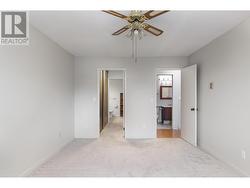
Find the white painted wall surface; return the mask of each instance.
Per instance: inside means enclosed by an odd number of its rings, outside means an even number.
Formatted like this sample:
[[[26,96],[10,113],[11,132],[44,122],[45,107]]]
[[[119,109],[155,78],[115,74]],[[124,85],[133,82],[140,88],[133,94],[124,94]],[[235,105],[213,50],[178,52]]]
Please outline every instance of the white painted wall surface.
[[[172,106],[172,128],[175,129],[181,129],[181,90],[181,70],[160,70],[156,72],[160,74],[172,74],[173,76],[173,97],[172,101],[169,102],[169,100],[160,100],[160,95],[157,95],[157,105],[164,105],[164,102],[166,102],[166,104]],[[158,84],[157,90],[158,93],[159,91],[159,86]],[[159,82],[157,82],[158,83],[159,85]]]
[[[97,68],[122,68],[126,69],[126,89],[127,93],[125,99],[125,123],[126,127],[125,136],[127,138],[156,138],[155,97],[156,97],[155,90],[155,82],[156,68],[180,68],[188,64],[186,57],[151,58],[146,58],[140,59],[138,63],[133,63],[130,58],[89,58],[77,57],[75,60],[75,137],[80,138],[94,138],[99,137],[98,107],[97,94]]]
[[[190,58],[190,64],[198,64],[198,104],[199,108],[198,115],[198,141],[200,147],[230,165],[238,169],[246,175],[250,176],[250,114],[250,72],[250,18],[240,25],[195,53]],[[214,89],[210,90],[208,85],[212,81],[214,85]],[[245,150],[246,154],[246,159],[242,159],[242,150]]]
[[[124,71],[118,70],[109,70],[108,78],[111,79],[123,79],[124,77]]]
[[[30,46],[0,46],[0,127],[0,176],[10,176],[27,175],[31,170],[57,151],[74,138],[74,121],[73,117],[74,109],[73,103],[74,99],[74,58],[69,54],[38,31],[31,26],[30,29]]]
[[[109,99],[108,97],[109,108],[114,110],[113,111],[112,116],[120,116],[120,93],[123,93],[123,80],[121,79],[109,79],[109,93],[108,91]]]

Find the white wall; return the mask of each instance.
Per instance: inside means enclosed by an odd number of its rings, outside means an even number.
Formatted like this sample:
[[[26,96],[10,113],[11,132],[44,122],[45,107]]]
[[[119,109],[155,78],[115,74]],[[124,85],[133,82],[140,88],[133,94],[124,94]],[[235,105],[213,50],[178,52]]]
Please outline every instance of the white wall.
[[[156,120],[154,117],[156,112],[155,103],[156,94],[155,91],[155,82],[156,68],[177,68],[185,66],[188,62],[186,57],[151,58],[140,59],[138,63],[133,63],[130,58],[91,58],[77,57],[75,60],[75,136],[78,138],[95,138],[99,136],[98,108],[97,83],[97,68],[122,68],[126,69],[126,83],[125,85],[127,93],[125,97],[125,124],[126,128],[125,135],[126,138],[156,138]]]
[[[123,89],[124,75],[124,71],[118,70],[109,70],[108,76],[109,82],[109,107],[113,108],[114,110],[113,115],[116,116],[120,116],[120,93],[123,93],[124,87]],[[114,107],[117,106],[117,108]]]
[[[109,79],[109,93],[108,91],[109,98],[108,100],[109,104],[109,108],[112,109],[113,109],[113,111],[112,115],[115,116],[120,116],[120,93],[123,93],[123,80],[121,79]]]
[[[172,74],[173,76],[173,96],[172,100],[160,100],[160,95],[157,96],[157,105],[163,105],[164,103],[165,102],[171,106],[172,105],[172,127],[174,129],[181,129],[181,123],[180,125],[181,119],[181,70],[158,70],[157,73],[162,74]],[[157,90],[159,90],[156,92],[160,92],[159,86],[158,84]],[[166,104],[165,105],[166,107]]]
[[[111,79],[123,79],[124,77],[124,71],[118,70],[109,70],[108,78]]]
[[[74,134],[73,125],[74,121],[73,117],[74,109],[73,105],[74,97],[74,79],[73,74],[74,72],[73,57],[34,28],[30,27],[30,46],[0,46],[0,142],[0,176],[9,176],[26,175],[35,167],[60,148],[73,139]]]
[[[190,64],[198,63],[198,103],[199,107],[198,116],[198,139],[200,147],[225,162],[240,170],[247,175],[250,175],[250,109],[250,43],[250,19],[240,24],[240,25],[195,53],[190,58]],[[246,152],[246,159],[243,161],[241,151],[243,148]],[[209,86],[210,81],[214,83],[214,89],[210,91]]]

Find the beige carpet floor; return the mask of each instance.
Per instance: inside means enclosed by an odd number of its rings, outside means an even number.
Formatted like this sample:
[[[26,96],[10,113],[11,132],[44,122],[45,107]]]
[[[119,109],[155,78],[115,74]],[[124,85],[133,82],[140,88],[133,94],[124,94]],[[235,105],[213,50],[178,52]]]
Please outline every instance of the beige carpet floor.
[[[124,140],[123,135],[121,118],[114,118],[111,124],[107,125],[103,131],[101,137],[98,139],[77,139],[70,143],[57,154],[33,172],[30,176],[55,177],[216,177],[239,176],[239,174],[221,162],[211,156],[192,146],[181,139],[177,138],[169,138],[141,140]]]

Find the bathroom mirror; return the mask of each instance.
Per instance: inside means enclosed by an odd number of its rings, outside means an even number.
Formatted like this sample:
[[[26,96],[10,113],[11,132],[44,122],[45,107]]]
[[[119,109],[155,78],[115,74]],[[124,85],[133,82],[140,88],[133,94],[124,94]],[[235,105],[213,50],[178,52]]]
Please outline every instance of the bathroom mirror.
[[[173,93],[173,91],[172,86],[160,86],[160,99],[172,99]]]

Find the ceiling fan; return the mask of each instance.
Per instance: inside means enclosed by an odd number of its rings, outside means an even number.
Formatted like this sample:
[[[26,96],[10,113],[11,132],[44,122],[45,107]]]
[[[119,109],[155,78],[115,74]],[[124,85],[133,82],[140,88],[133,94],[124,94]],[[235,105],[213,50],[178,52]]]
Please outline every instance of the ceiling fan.
[[[127,36],[131,38],[132,40],[132,56],[134,60],[134,62],[137,62],[138,50],[138,39],[142,39],[142,38],[144,34],[143,32],[144,30],[156,36],[160,36],[163,32],[162,30],[151,25],[147,23],[145,23],[146,21],[161,15],[167,12],[169,12],[169,10],[165,10],[161,11],[150,10],[145,13],[141,11],[131,11],[129,15],[127,16],[112,10],[103,10],[103,12],[107,13],[125,20],[129,23],[128,24],[122,28],[112,34],[116,36],[128,31]]]
[[[161,15],[167,12],[169,12],[169,10],[165,10],[161,11],[150,10],[145,13],[144,13],[141,11],[131,11],[131,13],[127,16],[112,10],[104,10],[102,11],[112,15],[128,21],[128,25],[125,26],[112,34],[113,35],[119,35],[124,32],[128,30],[130,30],[130,32],[132,35],[134,31],[138,31],[140,34],[144,30],[156,36],[158,36],[162,34],[163,32],[162,30],[151,25],[147,23],[145,23],[146,21]]]

